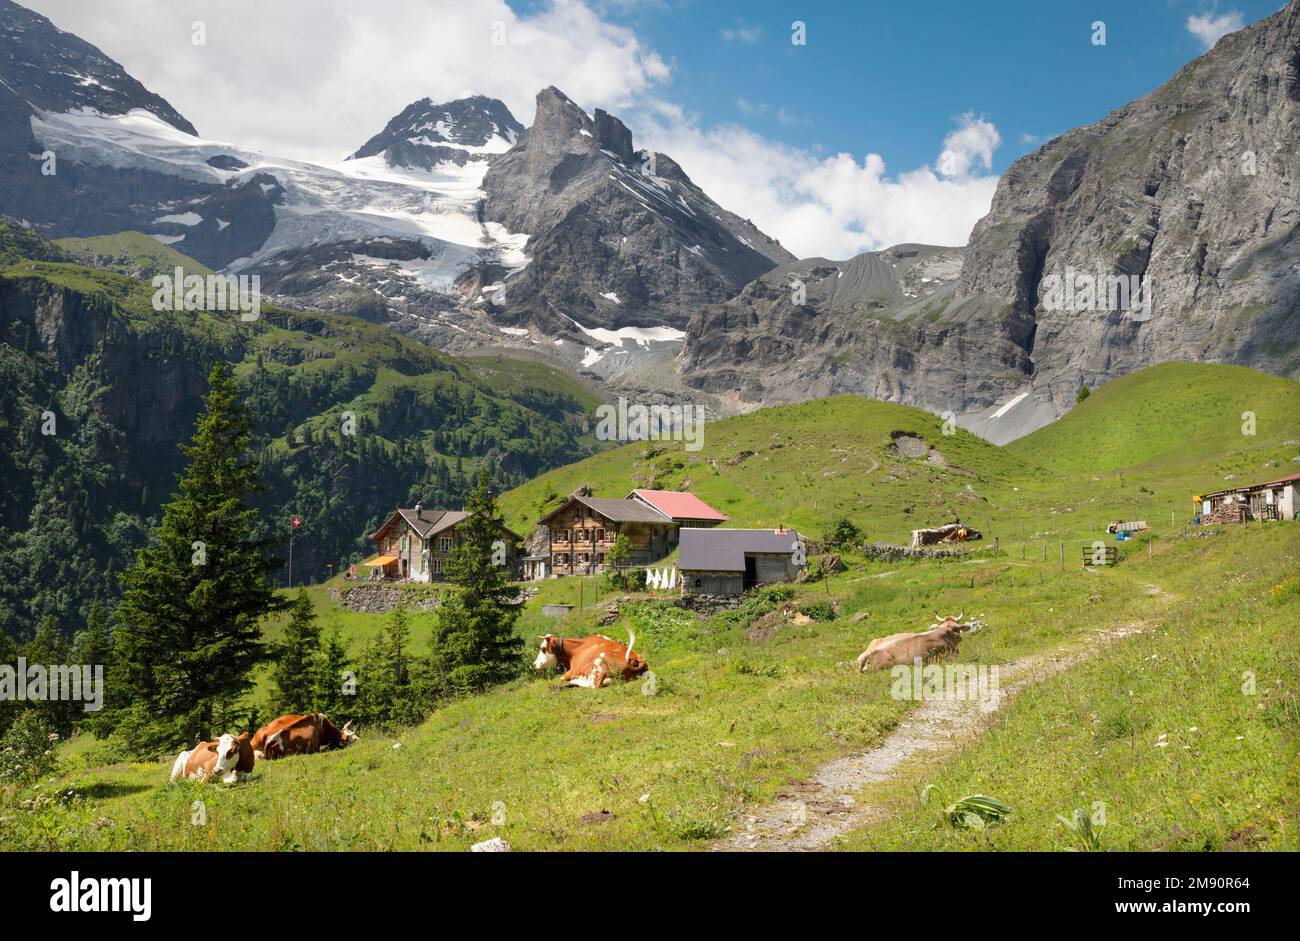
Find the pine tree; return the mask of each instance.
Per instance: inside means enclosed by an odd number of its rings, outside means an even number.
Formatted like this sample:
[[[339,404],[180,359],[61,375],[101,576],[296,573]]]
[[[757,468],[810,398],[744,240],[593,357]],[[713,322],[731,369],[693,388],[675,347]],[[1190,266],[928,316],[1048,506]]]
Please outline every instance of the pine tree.
[[[493,544],[502,538],[504,523],[487,484],[486,473],[481,471],[475,488],[466,504],[467,518],[458,528],[459,539],[446,566],[449,579],[458,587],[440,608],[432,640],[431,673],[440,693],[479,690],[514,677],[520,672],[523,641],[513,631],[520,612],[506,567],[498,563]]]
[[[127,675],[132,698],[117,727],[131,749],[146,754],[211,738],[216,711],[252,687],[251,670],[267,658],[258,623],[265,615],[283,610],[288,604],[275,595],[266,578],[284,562],[268,554],[278,539],[254,539],[256,514],[248,499],[261,489],[255,464],[249,460],[251,422],[228,367],[218,362],[209,375],[210,390],[191,443],[181,447],[190,464],[178,478],[179,490],[166,505],[155,537],[123,575],[124,597],[115,614],[119,625],[115,637],[121,672]]]
[[[316,700],[319,710],[338,722],[358,718],[355,695],[351,692],[352,686],[346,685],[349,665],[346,649],[341,642],[338,630],[334,629],[323,641],[314,683]]]
[[[21,652],[30,666],[38,665],[48,669],[71,664],[70,646],[58,627],[53,616],[46,616],[39,624],[32,640],[22,646]],[[29,703],[29,708],[36,710],[60,735],[67,736],[71,731],[80,714],[84,715],[83,704],[66,699],[50,698],[42,702]],[[52,673],[47,673],[46,692],[52,696]]]
[[[84,630],[78,633],[74,641],[72,658],[74,663],[91,667],[93,677],[95,667],[102,667],[104,688],[102,692],[104,704],[112,702],[122,693],[113,687],[121,685],[114,667],[114,645],[112,629],[101,601],[97,598],[91,603]],[[87,712],[80,724],[98,736],[105,737],[111,732],[111,722],[101,709],[96,712]]]
[[[625,568],[629,561],[631,548],[629,538],[623,533],[619,533],[610,547],[606,554],[605,561],[607,571],[618,574],[621,586],[626,590],[627,584]]]
[[[302,714],[318,709],[316,681],[319,674],[320,644],[321,631],[316,622],[316,616],[311,599],[304,589],[300,589],[291,609],[291,615],[282,639],[274,648],[276,662],[272,677],[276,688],[275,705],[282,714]]]

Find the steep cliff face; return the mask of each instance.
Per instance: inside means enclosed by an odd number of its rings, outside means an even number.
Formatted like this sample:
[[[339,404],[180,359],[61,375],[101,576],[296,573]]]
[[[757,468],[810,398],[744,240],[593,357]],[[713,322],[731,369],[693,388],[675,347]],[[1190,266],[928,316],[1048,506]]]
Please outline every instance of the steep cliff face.
[[[1192,360],[1238,363],[1284,375],[1300,374],[1300,158],[1296,154],[1300,72],[1300,5],[1294,1],[1277,14],[1223,40],[1210,52],[1187,65],[1167,85],[1089,126],[1073,130],[1013,164],[1001,179],[989,213],[978,223],[960,257],[960,275],[922,304],[889,290],[845,316],[841,291],[810,288],[805,305],[795,305],[772,281],[806,269],[772,272],[721,307],[706,308],[691,323],[680,365],[686,382],[714,393],[730,384],[742,408],[836,392],[859,392],[962,416],[967,425],[1001,442],[1024,433],[1069,410],[1079,389],[1161,361]],[[838,282],[854,267],[887,265],[907,277],[894,249],[804,272],[819,286],[828,278]]]
[[[1225,38],[1209,53],[1190,63],[1162,88],[1090,126],[1071,131],[1015,164],[1001,181],[989,214],[974,228],[957,296],[992,298],[1011,307],[1032,328],[1026,347],[1042,386],[1058,408],[1069,407],[1080,382],[1096,382],[1164,360],[1183,359],[1236,362],[1291,375],[1300,367],[1296,226],[1300,221],[1300,159],[1297,155],[1297,62],[1300,58],[1300,5],[1293,2],[1273,17]],[[1139,279],[1150,300],[1150,310],[1092,310],[1086,301],[1070,307],[1054,301],[1051,291],[1074,271],[1098,280],[1116,275]]]
[[[588,328],[682,327],[700,304],[721,301],[779,263],[794,260],[778,243],[709,199],[667,155],[634,150],[632,134],[618,118],[598,109],[592,117],[554,87],[538,94],[535,120],[513,149],[494,160],[484,180],[484,216],[515,232],[528,232],[528,266],[510,277],[492,298],[495,318],[508,323],[536,325],[548,333],[580,335],[573,320]]]

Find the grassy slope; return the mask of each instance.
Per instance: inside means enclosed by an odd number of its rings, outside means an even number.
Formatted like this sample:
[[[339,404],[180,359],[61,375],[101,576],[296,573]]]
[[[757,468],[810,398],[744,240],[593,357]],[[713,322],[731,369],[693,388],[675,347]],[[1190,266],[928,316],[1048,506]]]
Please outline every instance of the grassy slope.
[[[621,448],[546,475],[504,497],[515,525],[552,495],[590,481],[602,495],[620,495],[651,471],[668,487],[685,483],[747,525],[783,521],[818,534],[833,517],[848,511],[876,538],[898,538],[958,500],[970,522],[1002,532],[1002,555],[893,565],[856,561],[829,582],[798,587],[801,602],[830,598],[840,605],[836,620],[782,628],[767,642],[747,637],[745,620],[697,619],[649,607],[631,615],[656,678],[657,696],[643,696],[644,682],[592,693],[557,690],[553,681],[532,677],[446,707],[400,742],[374,731],[346,752],[261,765],[253,782],[239,788],[162,787],[166,769],[156,763],[95,767],[93,752],[70,758],[64,783],[81,796],[34,827],[0,824],[0,837],[16,846],[85,848],[460,848],[497,834],[519,848],[683,848],[720,833],[752,802],[766,800],[831,757],[878,742],[908,706],[888,697],[889,677],[857,675],[851,661],[870,637],[921,626],[935,608],[982,613],[991,627],[962,644],[963,661],[1002,662],[1035,652],[1086,645],[1092,630],[1140,619],[1160,628],[1151,635],[1119,642],[1103,658],[1042,685],[1050,722],[1035,718],[1036,691],[1010,705],[985,761],[932,778],[953,794],[986,788],[1014,804],[1023,822],[1001,845],[1059,847],[1053,815],[1109,786],[1128,821],[1116,845],[1157,846],[1174,821],[1186,831],[1180,845],[1219,845],[1249,822],[1262,846],[1297,845],[1283,821],[1289,798],[1282,768],[1294,767],[1295,712],[1256,716],[1219,697],[1244,663],[1254,663],[1260,686],[1295,676],[1295,660],[1275,634],[1295,621],[1300,523],[1241,529],[1210,538],[1183,539],[1154,512],[1175,497],[1184,511],[1189,477],[1274,475],[1280,441],[1300,436],[1300,414],[1254,439],[1228,439],[1179,463],[1179,435],[1163,435],[1170,448],[1143,454],[1144,467],[1117,475],[1048,472],[1029,462],[1033,447],[1018,456],[964,435],[945,440],[931,415],[866,400],[843,398],[763,412],[710,425],[700,455],[674,450],[644,458],[645,444]],[[1096,539],[1096,521],[1140,513],[1157,523],[1149,543],[1127,544],[1120,567],[1091,573],[1039,550],[1067,539]],[[1133,745],[1130,764],[1118,746],[1091,773],[1093,715],[1108,728],[1175,732],[1195,725],[1214,732],[1214,746],[1166,757],[1177,765],[1158,769]],[[888,453],[890,430],[922,432],[970,476]],[[932,845],[933,811],[914,816],[875,845]],[[525,618],[524,634],[539,633],[541,600],[575,600],[578,579],[546,583]],[[317,601],[324,619],[358,635],[381,628],[383,619],[341,612]],[[1234,723],[1255,749],[1246,765],[1221,737]],[[209,826],[189,827],[189,804],[200,793],[209,806]],[[570,634],[597,627],[589,609],[560,628]],[[1092,406],[1127,407],[1121,383]],[[1246,767],[1253,769],[1251,804],[1235,797]],[[1174,802],[1194,797],[1217,814],[1188,813]],[[617,815],[609,822],[584,826],[581,817],[604,809]],[[1131,710],[1116,691],[1141,678]],[[505,804],[505,825],[487,823],[497,800]],[[1229,397],[1206,427],[1240,406]],[[911,780],[898,784],[900,808],[911,799]],[[1080,430],[1072,442],[1083,456],[1091,451]],[[1168,713],[1182,704],[1186,713],[1176,726]],[[971,777],[981,767],[1003,784]],[[1199,384],[1212,386],[1220,377],[1208,369]],[[90,826],[100,815],[114,821],[112,828]],[[1112,425],[1094,413],[1095,430]]]
[[[65,238],[55,240],[55,244],[72,255],[90,257],[125,258],[128,265],[135,269],[164,272],[170,272],[179,266],[188,274],[211,274],[212,270],[198,261],[144,233],[136,231],[125,231],[106,236]]]
[[[985,736],[964,751],[945,760],[915,764],[889,784],[868,789],[862,798],[885,808],[878,824],[844,838],[840,848],[857,850],[1076,849],[1083,845],[1058,819],[1079,809],[1104,815],[1099,848],[1109,850],[1290,849],[1299,848],[1300,766],[1300,653],[1296,651],[1294,626],[1300,613],[1300,578],[1295,569],[1299,541],[1295,523],[1252,531],[1239,528],[1209,539],[1178,540],[1167,555],[1187,567],[1159,580],[1179,593],[1179,600],[1148,624],[1148,633],[1118,643],[1104,654],[1019,694]],[[994,795],[1014,808],[1008,822],[979,833],[940,824],[941,802],[921,803],[920,792],[931,782],[947,802],[976,792]],[[1223,587],[1206,592],[1204,580]]]
[[[702,450],[688,453],[680,442],[643,442],[627,445],[540,476],[502,498],[509,525],[524,533],[542,513],[579,486],[590,485],[597,496],[622,497],[635,487],[690,490],[729,516],[732,526],[775,526],[782,523],[820,534],[837,518],[846,514],[867,528],[869,539],[903,540],[912,528],[951,521],[954,513],[978,521],[986,504],[1009,493],[1013,481],[1035,474],[1033,467],[964,431],[944,437],[941,420],[925,411],[853,396],[842,396],[798,405],[775,408],[707,424]],[[939,449],[952,467],[944,468],[921,459],[908,459],[892,453],[890,433],[898,430],[923,437]]]

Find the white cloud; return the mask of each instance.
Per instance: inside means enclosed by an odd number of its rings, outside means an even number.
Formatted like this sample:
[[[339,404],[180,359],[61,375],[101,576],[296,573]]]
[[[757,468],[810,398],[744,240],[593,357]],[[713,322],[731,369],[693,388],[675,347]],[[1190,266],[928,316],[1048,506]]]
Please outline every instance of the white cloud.
[[[1244,19],[1241,12],[1233,10],[1219,15],[1212,13],[1188,16],[1185,26],[1202,44],[1206,50],[1211,49],[1224,35],[1244,28]]]
[[[760,41],[763,35],[762,26],[748,26],[739,22],[734,28],[725,28],[721,30],[721,37],[727,41],[738,41],[750,44],[754,44]]]
[[[1001,143],[1000,135],[994,125],[967,112],[959,118],[959,128],[951,132],[945,137],[943,150],[935,167],[944,177],[968,177],[973,163],[978,162],[986,171],[991,169],[993,152]]]
[[[476,93],[500,97],[525,125],[531,122],[536,91],[554,84],[589,111],[598,105],[626,117],[639,145],[667,152],[721,205],[750,219],[797,254],[840,258],[906,241],[960,245],[990,204],[997,178],[987,173],[1000,138],[994,125],[967,114],[945,138],[937,163],[890,177],[879,154],[830,156],[768,139],[739,125],[702,126],[662,92],[673,76],[670,66],[631,30],[603,20],[601,9],[653,0],[558,0],[518,15],[502,0],[388,0],[381,4],[323,4],[315,0],[206,0],[135,0],[130,5],[64,0],[26,0],[58,26],[94,43],[191,120],[203,135],[306,159],[334,158],[354,150],[407,104],[426,95],[440,101]],[[783,122],[802,122],[789,110],[743,99],[736,102],[742,112],[775,114]],[[205,22],[207,45],[195,47],[189,41],[193,22]],[[737,23],[737,41],[752,41],[739,31],[758,29]],[[506,41],[493,45],[494,28]]]
[[[1000,137],[994,125],[967,114],[958,119],[958,127],[945,138],[943,150],[956,155],[948,175],[924,166],[890,178],[882,157],[870,153],[861,161],[845,153],[823,158],[809,151],[767,139],[736,124],[705,128],[679,111],[673,116],[663,115],[636,123],[638,143],[672,155],[695,182],[721,205],[751,219],[762,230],[780,239],[787,249],[802,257],[819,256],[839,259],[905,242],[964,246],[975,222],[988,211],[998,177],[972,171],[977,167],[989,168]]]
[[[83,0],[23,0],[58,26],[96,45],[152,90],[169,100],[206,137],[237,142],[287,156],[332,159],[357,148],[411,101],[428,96],[438,101],[479,93],[501,98],[525,125],[531,122],[535,93],[552,84],[587,107],[626,108],[639,95],[670,80],[671,68],[629,29],[607,22],[584,0],[558,0],[527,14],[517,14],[502,0],[386,0],[382,3],[322,3],[317,0],[191,0],[133,0],[131,4],[87,3]],[[207,45],[193,46],[190,33],[195,20],[205,24]]]

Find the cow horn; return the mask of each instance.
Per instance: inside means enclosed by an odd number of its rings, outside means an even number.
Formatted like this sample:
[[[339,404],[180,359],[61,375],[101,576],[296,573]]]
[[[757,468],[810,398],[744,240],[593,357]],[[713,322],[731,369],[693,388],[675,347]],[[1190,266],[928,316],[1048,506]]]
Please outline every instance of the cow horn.
[[[944,617],[936,612],[933,612],[937,622],[942,622],[944,619]]]
[[[958,615],[955,619],[959,622],[961,622],[964,617],[964,610],[962,613]]]

